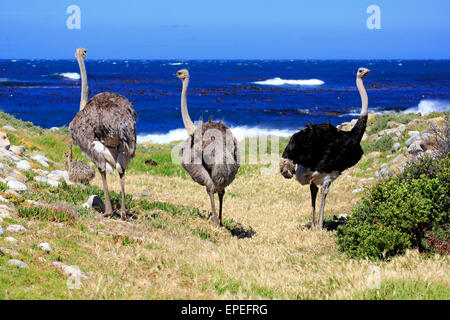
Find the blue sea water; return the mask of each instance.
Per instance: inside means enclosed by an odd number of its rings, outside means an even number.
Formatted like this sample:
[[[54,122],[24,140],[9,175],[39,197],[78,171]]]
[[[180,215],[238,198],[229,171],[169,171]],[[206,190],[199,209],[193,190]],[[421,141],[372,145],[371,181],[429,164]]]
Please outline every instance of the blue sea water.
[[[280,135],[289,135],[309,122],[318,123],[330,121],[336,125],[356,117],[360,110],[360,98],[355,85],[355,77],[358,67],[366,67],[372,70],[365,80],[369,98],[369,112],[402,112],[409,111],[426,113],[434,110],[439,111],[450,109],[450,60],[437,61],[385,60],[358,61],[354,60],[323,61],[305,60],[202,60],[177,61],[155,60],[94,60],[86,59],[89,88],[93,95],[105,91],[115,92],[124,95],[131,101],[139,115],[137,126],[140,141],[166,142],[181,139],[185,137],[180,108],[181,81],[171,75],[179,69],[186,68],[190,71],[188,106],[192,120],[205,119],[223,120],[239,138],[279,130]],[[0,60],[0,110],[45,128],[68,125],[78,111],[80,96],[80,85],[78,63],[74,60]]]

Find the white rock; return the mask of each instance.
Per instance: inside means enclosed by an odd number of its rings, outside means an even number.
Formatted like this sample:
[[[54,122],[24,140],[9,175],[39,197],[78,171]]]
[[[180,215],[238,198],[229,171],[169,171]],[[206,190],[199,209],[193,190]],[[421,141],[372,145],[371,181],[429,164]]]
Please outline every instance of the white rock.
[[[7,232],[13,233],[26,232],[27,230],[26,228],[21,225],[9,225],[6,229]]]
[[[61,183],[52,179],[48,179],[47,183],[53,187],[57,188],[60,184]]]
[[[76,266],[70,266],[63,263],[57,261],[53,261],[52,264],[54,266],[61,269],[63,273],[64,274],[68,276],[74,277],[79,279],[83,278],[87,278],[89,277]]]
[[[24,268],[28,269],[30,267],[27,264],[22,261],[14,259],[12,259],[8,261],[8,264],[12,266],[16,266],[20,268]]]
[[[4,255],[8,255],[12,257],[18,256],[19,254],[18,252],[12,249],[9,249],[4,247],[0,247],[0,253],[2,253]]]
[[[27,186],[25,184],[18,181],[12,180],[13,181],[9,181],[7,185],[9,189],[10,189],[14,191],[27,191]]]
[[[39,246],[43,251],[50,252],[52,251],[52,248],[50,244],[48,243],[40,243]]]
[[[355,189],[351,192],[354,193],[358,193],[362,191],[362,190],[358,188],[356,189]]]
[[[99,196],[95,195],[91,195],[88,200],[83,206],[85,208],[92,208],[99,212],[104,212],[105,210],[105,206],[102,200]]]
[[[41,183],[45,183],[45,185],[48,181],[48,178],[41,176],[36,176],[35,175],[34,180]]]
[[[418,131],[408,131],[408,135],[411,137],[419,135],[421,133]]]
[[[11,216],[9,212],[5,211],[0,211],[0,218],[11,218]]]
[[[13,131],[17,131],[14,127],[7,125],[6,125],[1,128],[4,130]]]
[[[49,131],[54,132],[59,131],[59,127],[51,127],[49,130]]]
[[[391,149],[391,152],[395,152],[397,151],[401,148],[401,144],[397,142],[397,143],[394,144]]]
[[[413,155],[424,151],[421,146],[421,141],[415,141],[408,147],[407,151],[409,154],[413,154]]]
[[[5,238],[4,240],[11,243],[16,243],[17,241],[18,240],[13,237],[5,237]]]
[[[341,218],[346,219],[348,215],[349,214],[343,213],[345,214],[339,214],[339,218]]]
[[[29,162],[25,160],[23,160],[19,161],[16,165],[17,169],[27,171],[31,169],[32,168],[30,163]]]
[[[1,237],[4,233],[4,232],[1,226],[0,227],[0,235]]]
[[[55,170],[48,174],[48,178],[57,181],[63,180],[65,177],[65,173],[67,173],[67,178],[68,176],[68,175],[67,171]]]
[[[413,136],[408,139],[407,139],[405,143],[408,148],[412,143],[414,143],[415,141],[419,141],[421,139],[420,135],[417,135]]]
[[[49,167],[49,163],[48,165],[49,159],[44,156],[40,155],[34,155],[36,156],[32,156],[31,158],[39,163],[43,166],[45,167]]]

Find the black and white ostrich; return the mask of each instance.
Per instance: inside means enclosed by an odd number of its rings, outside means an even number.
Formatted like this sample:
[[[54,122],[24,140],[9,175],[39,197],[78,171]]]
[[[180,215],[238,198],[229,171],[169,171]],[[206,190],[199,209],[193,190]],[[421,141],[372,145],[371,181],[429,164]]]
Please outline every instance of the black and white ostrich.
[[[371,70],[364,68],[359,68],[357,73],[356,82],[361,98],[362,108],[359,118],[355,125],[351,131],[342,131],[338,129],[330,123],[313,125],[309,123],[306,128],[294,134],[291,138],[282,155],[280,162],[280,171],[283,176],[288,179],[292,178],[294,174],[299,183],[303,185],[310,184],[312,208],[312,229],[321,229],[323,224],[323,217],[326,197],[332,182],[345,170],[355,165],[361,159],[363,152],[360,143],[366,128],[368,116],[368,97],[363,83],[363,79]],[[321,204],[318,219],[316,222],[315,211],[316,198],[318,191],[318,186],[322,186]]]

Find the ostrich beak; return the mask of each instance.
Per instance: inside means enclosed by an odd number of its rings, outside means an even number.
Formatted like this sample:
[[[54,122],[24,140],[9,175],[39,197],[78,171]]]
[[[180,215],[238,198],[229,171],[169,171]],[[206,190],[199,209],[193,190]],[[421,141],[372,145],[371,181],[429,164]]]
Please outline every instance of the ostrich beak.
[[[173,76],[177,77],[177,74],[173,74]]]

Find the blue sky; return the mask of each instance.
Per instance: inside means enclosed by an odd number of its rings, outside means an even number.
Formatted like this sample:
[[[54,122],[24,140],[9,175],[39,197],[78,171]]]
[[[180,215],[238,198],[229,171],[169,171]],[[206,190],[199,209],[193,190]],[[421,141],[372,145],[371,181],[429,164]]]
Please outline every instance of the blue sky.
[[[0,58],[63,58],[72,59],[76,47],[82,46],[88,49],[90,58],[133,59],[216,59],[374,59],[390,58],[413,59],[450,59],[450,0],[279,0],[275,1],[231,0],[224,1],[212,0],[167,0],[127,1],[81,0],[0,1]],[[66,26],[67,15],[66,8],[73,3],[81,8],[81,30],[69,30]],[[381,8],[381,30],[369,30],[366,25],[368,16],[366,8],[373,3]]]

